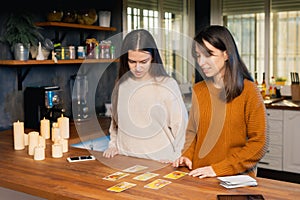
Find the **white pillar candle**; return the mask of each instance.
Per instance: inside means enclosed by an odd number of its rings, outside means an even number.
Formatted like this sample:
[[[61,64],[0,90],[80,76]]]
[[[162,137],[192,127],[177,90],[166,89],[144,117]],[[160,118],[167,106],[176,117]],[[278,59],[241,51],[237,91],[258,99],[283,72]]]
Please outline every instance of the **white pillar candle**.
[[[61,137],[67,139],[69,138],[69,118],[64,116],[63,115],[62,113],[61,118],[60,116],[57,120],[58,124],[59,129],[60,127]]]
[[[58,127],[58,123],[56,123],[54,122],[52,126],[52,130],[51,133],[52,131],[52,136],[51,137],[53,142],[55,142],[55,141],[60,139],[61,137],[60,128]]]
[[[56,143],[52,145],[52,157],[55,158],[61,158],[63,155],[63,148],[62,144]]]
[[[50,137],[50,120],[46,119],[45,118],[44,116],[44,120],[43,118],[40,122],[40,127],[41,137],[42,135],[45,139],[49,139]]]
[[[59,143],[62,144],[63,148],[63,153],[69,152],[68,151],[68,139],[63,139],[63,137],[60,141],[59,139]]]
[[[24,145],[27,146],[28,146],[29,143],[28,134],[24,133]]]
[[[42,136],[40,134],[39,139],[39,144],[38,145],[43,147],[46,148],[46,139]]]
[[[34,149],[37,145],[38,147],[39,139],[39,132],[33,131],[28,133],[29,139],[28,154],[30,155],[34,155]]]
[[[18,119],[18,121],[13,123],[13,131],[14,145],[14,149],[17,150],[21,150],[25,148],[24,141],[24,123],[19,121]]]
[[[45,158],[45,148],[42,146],[36,146],[34,149],[34,160],[44,160]]]

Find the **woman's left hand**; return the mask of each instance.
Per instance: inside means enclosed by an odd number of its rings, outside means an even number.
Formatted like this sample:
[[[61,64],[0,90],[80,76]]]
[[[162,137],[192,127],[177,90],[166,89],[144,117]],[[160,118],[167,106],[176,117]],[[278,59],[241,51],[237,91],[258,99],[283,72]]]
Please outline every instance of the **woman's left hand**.
[[[211,166],[208,166],[204,167],[198,168],[189,172],[189,175],[195,177],[195,176],[199,176],[199,178],[214,177],[216,177],[216,175],[212,167]]]

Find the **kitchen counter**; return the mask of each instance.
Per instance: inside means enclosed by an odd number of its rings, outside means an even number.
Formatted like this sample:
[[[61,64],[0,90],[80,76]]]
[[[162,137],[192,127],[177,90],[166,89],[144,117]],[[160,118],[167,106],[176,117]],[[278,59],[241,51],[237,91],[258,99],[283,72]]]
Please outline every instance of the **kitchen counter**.
[[[69,151],[63,154],[63,158],[51,158],[51,140],[47,140],[46,155],[46,159],[41,161],[34,160],[27,152],[27,147],[23,150],[14,150],[13,145],[12,129],[0,132],[0,153],[2,158],[0,161],[0,187],[2,187],[48,199],[78,199],[82,200],[103,199],[180,199],[210,199],[215,200],[218,194],[262,194],[267,199],[297,199],[300,195],[300,185],[296,184],[257,177],[258,187],[247,187],[232,189],[226,189],[219,185],[217,178],[210,178],[200,179],[196,177],[185,176],[176,180],[171,180],[172,183],[158,190],[144,189],[144,185],[156,179],[154,178],[144,182],[135,180],[132,178],[137,175],[133,173],[126,177],[118,181],[108,181],[101,178],[117,171],[138,164],[147,166],[154,172],[159,174],[158,178],[164,178],[162,176],[175,170],[170,165],[142,159],[132,158],[124,156],[117,156],[112,159],[107,159],[102,157],[102,152],[90,151],[86,149],[76,148],[69,146]],[[108,192],[107,188],[123,181],[131,182],[137,184],[136,186],[120,193]],[[95,155],[97,159],[92,161],[70,163],[65,159],[70,156],[77,156],[91,154]],[[74,124],[71,124],[71,133],[70,144],[82,140],[82,137],[79,138],[76,130],[80,130],[80,127],[74,128]],[[187,168],[178,168],[182,171],[187,171]],[[95,131],[88,131],[92,133],[93,136]],[[93,126],[87,126],[89,127],[93,130]]]
[[[292,99],[285,97],[281,98],[270,99],[264,100],[266,108],[276,109],[291,110],[300,110],[300,101],[292,101]]]

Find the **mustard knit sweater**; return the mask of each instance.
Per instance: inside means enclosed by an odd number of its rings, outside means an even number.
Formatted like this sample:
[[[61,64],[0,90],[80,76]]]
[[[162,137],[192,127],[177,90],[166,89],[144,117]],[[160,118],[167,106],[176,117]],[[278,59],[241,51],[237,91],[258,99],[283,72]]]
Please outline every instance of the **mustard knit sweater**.
[[[248,80],[244,80],[244,88],[241,94],[228,104],[218,98],[221,90],[216,88],[210,83],[203,81],[196,84],[193,89],[192,100],[192,106],[189,115],[189,120],[187,130],[187,138],[190,138],[186,141],[184,156],[188,157],[193,162],[193,169],[206,166],[212,166],[217,176],[223,176],[241,174],[248,174],[251,176],[255,176],[256,163],[262,158],[265,153],[267,148],[266,121],[266,110],[260,92],[254,83]]]

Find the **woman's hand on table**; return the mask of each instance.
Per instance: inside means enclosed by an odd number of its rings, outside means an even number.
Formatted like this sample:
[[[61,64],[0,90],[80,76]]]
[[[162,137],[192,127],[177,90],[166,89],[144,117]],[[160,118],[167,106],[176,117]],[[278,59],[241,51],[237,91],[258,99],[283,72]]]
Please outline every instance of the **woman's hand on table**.
[[[172,164],[173,167],[187,166],[191,171],[190,170],[189,175],[194,177],[199,176],[199,178],[213,177],[217,176],[216,175],[212,167],[210,166],[203,167],[192,170],[192,161],[188,158],[183,156],[175,160]]]
[[[173,167],[187,166],[191,171],[192,167],[192,161],[188,158],[183,156],[175,160],[172,164]]]
[[[117,148],[115,147],[110,147],[103,152],[103,157],[110,158],[111,158],[118,154],[119,153]]]
[[[199,176],[199,178],[214,177],[216,177],[216,175],[212,167],[211,166],[207,166],[205,167],[198,168],[194,170],[193,169],[190,173],[189,171],[189,175],[194,177]]]

